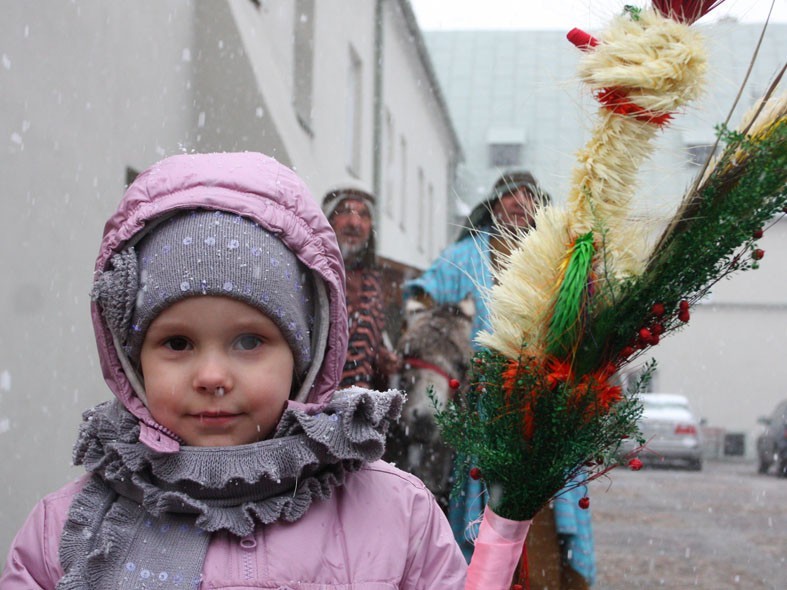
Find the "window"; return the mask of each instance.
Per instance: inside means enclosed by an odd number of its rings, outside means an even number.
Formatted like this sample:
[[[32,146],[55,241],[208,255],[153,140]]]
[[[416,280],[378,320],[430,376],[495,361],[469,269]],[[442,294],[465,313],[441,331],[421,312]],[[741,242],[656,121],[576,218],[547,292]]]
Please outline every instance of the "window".
[[[346,161],[349,172],[357,177],[360,173],[362,97],[362,65],[361,60],[356,51],[350,46],[347,84],[346,107]]]
[[[489,144],[489,166],[501,168],[516,166],[521,165],[521,160],[522,144]]]
[[[686,153],[686,163],[687,167],[698,167],[703,166],[707,159],[711,154],[715,141],[715,137],[707,131],[704,127],[696,128],[689,127],[681,132]]]
[[[488,147],[489,167],[494,168],[505,168],[518,166],[522,164],[523,154],[523,147],[526,139],[525,132],[522,128],[516,127],[502,127],[488,129],[486,140]]]
[[[313,66],[314,54],[314,0],[296,0],[293,31],[294,48],[293,95],[293,103],[297,120],[311,134],[312,118]]]
[[[139,174],[139,171],[135,169],[130,167],[126,167],[125,174],[125,186],[127,187],[131,185]]]
[[[713,148],[713,144],[688,144],[687,149],[689,159],[688,161],[690,166],[703,166],[709,156],[711,155]]]

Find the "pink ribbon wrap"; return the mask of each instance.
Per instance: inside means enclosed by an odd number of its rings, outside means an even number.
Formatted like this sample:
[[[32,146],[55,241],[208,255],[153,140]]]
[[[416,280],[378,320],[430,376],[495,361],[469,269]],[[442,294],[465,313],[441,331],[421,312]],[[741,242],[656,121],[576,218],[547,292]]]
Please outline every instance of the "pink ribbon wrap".
[[[471,562],[468,568],[465,590],[509,590],[523,547],[524,542],[531,524],[531,520],[523,521],[512,521],[496,515],[487,505],[484,512]]]

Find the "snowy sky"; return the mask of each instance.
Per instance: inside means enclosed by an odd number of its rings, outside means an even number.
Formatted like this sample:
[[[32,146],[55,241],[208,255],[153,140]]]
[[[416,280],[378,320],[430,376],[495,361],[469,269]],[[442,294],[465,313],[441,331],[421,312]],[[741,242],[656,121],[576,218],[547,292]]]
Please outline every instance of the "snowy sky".
[[[421,28],[425,30],[454,29],[546,29],[569,30],[574,27],[589,29],[598,29],[603,27],[612,15],[619,13],[625,4],[646,5],[646,0],[450,0],[410,0]],[[753,23],[764,22],[771,4],[771,0],[727,0],[699,22],[713,22],[725,16],[732,16],[742,22]],[[771,22],[787,23],[787,0],[775,0]]]

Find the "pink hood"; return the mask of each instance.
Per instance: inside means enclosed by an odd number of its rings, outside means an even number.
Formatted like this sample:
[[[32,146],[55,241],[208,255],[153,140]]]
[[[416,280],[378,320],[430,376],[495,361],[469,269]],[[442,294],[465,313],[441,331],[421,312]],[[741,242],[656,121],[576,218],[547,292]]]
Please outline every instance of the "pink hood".
[[[304,403],[288,402],[311,411],[318,411],[331,397],[339,383],[347,347],[347,320],[344,287],[344,267],[334,232],[309,190],[295,173],[272,158],[256,153],[187,154],[167,158],[140,174],[126,192],[115,213],[106,223],[100,250],[95,267],[96,273],[105,270],[111,257],[136,239],[151,221],[179,210],[197,207],[232,212],[250,219],[280,238],[314,274],[316,280],[321,280],[327,295],[327,309],[316,310],[328,323],[326,344],[321,364]],[[111,334],[97,306],[92,303],[92,316],[103,375],[111,390],[130,412],[139,418],[142,426],[140,440],[155,450],[163,452],[176,452],[179,446],[152,417],[137,395],[123,368]]]

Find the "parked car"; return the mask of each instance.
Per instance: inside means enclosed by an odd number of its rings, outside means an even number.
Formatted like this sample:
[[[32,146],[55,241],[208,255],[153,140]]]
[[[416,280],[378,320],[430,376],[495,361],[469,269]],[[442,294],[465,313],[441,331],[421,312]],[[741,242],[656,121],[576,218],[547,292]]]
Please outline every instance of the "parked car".
[[[647,393],[639,396],[643,406],[643,413],[638,423],[641,433],[646,441],[645,448],[639,452],[638,457],[644,464],[684,466],[692,470],[702,470],[702,451],[700,421],[695,417],[685,396],[676,394],[656,393]],[[630,453],[635,449],[636,441],[626,440],[620,449],[624,453]]]
[[[778,404],[772,414],[768,417],[759,417],[758,422],[765,425],[765,430],[756,438],[756,445],[758,456],[758,471],[766,474],[772,465],[776,464],[776,473],[781,477],[787,477],[787,399]]]

